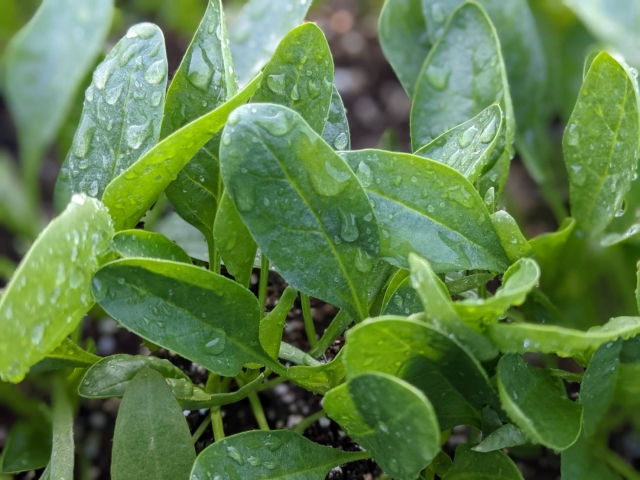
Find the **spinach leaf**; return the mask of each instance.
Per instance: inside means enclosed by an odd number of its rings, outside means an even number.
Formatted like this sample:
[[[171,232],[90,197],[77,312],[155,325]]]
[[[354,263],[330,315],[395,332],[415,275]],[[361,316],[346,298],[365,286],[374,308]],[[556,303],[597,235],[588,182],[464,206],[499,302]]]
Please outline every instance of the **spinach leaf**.
[[[409,274],[406,270],[398,270],[397,274],[392,279],[385,293],[381,311],[381,315],[408,316],[418,313],[424,310],[419,296],[411,285],[411,281]]]
[[[117,233],[112,240],[112,249],[124,258],[129,258],[136,257],[162,259],[191,264],[191,260],[185,251],[176,244],[161,234],[142,230],[125,230]]]
[[[139,259],[126,259],[113,262],[101,268],[95,275],[93,284],[95,298],[105,311],[126,327],[147,340],[180,354],[213,372],[227,376],[237,375],[245,363],[254,362],[267,366],[277,372],[283,372],[284,368],[270,357],[260,346],[259,337],[260,314],[257,299],[249,291],[223,276],[189,265],[161,260]]]
[[[329,390],[338,386],[343,382],[346,374],[343,360],[344,354],[343,348],[334,359],[329,362],[316,365],[296,365],[289,368],[287,372],[288,378],[297,384],[308,390],[316,394],[326,394]]]
[[[189,478],[189,472],[195,460],[195,453],[188,426],[181,410],[161,374],[152,369],[146,368],[135,376],[128,387],[119,408],[114,435],[111,468],[111,475],[114,480],[137,480],[143,478],[152,478],[160,480],[177,480]]]
[[[337,151],[350,150],[351,146],[350,131],[345,106],[339,93],[334,83],[332,90],[332,94],[329,112],[322,134],[323,139]]]
[[[362,319],[368,316],[368,291],[369,277],[380,248],[379,231],[372,208],[364,191],[346,163],[311,129],[297,113],[280,106],[265,104],[243,106],[234,113],[224,131],[221,149],[222,175],[230,195],[244,222],[262,250],[285,280],[299,291],[357,313]],[[306,267],[310,262],[322,264],[323,269],[313,270]],[[286,231],[286,243],[280,240]]]
[[[56,347],[73,331],[93,303],[90,285],[92,275],[98,267],[98,257],[107,249],[112,230],[108,211],[99,201],[77,194],[62,214],[51,222],[38,238],[22,261],[0,300],[0,321],[3,333],[0,337],[0,378],[13,382],[21,381],[29,369]]]
[[[561,472],[562,478],[578,478],[582,480],[621,480],[622,477],[612,471],[607,464],[602,455],[608,448],[595,441],[587,439],[583,434],[571,447],[561,452]]]
[[[259,336],[261,345],[268,354],[277,360],[282,338],[282,334],[287,316],[293,305],[298,294],[296,290],[291,287],[287,287],[280,297],[277,304],[272,311],[265,315],[260,322]]]
[[[327,393],[323,402],[323,406],[328,416],[340,424],[355,441],[366,449],[385,472],[399,480],[413,480],[433,460],[440,450],[440,433],[434,410],[431,404],[421,391],[403,381],[384,373],[364,373],[351,378],[347,383]]]
[[[502,406],[516,425],[533,441],[558,451],[564,450],[577,441],[581,430],[582,406],[568,399],[562,381],[552,377],[548,371],[531,367],[518,355],[508,354],[501,358],[497,368],[497,380]]]
[[[532,248],[527,240],[522,233],[515,219],[505,211],[501,210],[491,215],[491,220],[500,239],[501,244],[510,262],[516,262],[520,259],[531,254]]]
[[[474,452],[468,444],[461,444],[456,449],[453,463],[447,472],[442,478],[445,480],[462,480],[472,478],[475,480],[493,480],[497,479],[506,480],[523,480],[522,475],[511,459],[503,451],[494,451],[487,453]]]
[[[511,424],[505,424],[498,428],[485,438],[484,438],[480,444],[473,448],[474,451],[479,452],[490,452],[524,444],[529,440],[520,429]]]
[[[61,169],[56,186],[55,200],[58,210],[62,210],[73,194],[82,193],[101,200],[108,184],[127,169],[157,143],[159,136],[167,77],[167,62],[163,34],[157,26],[147,23],[141,23],[130,28],[125,36],[120,40],[94,72],[92,84],[86,90],[82,115],[70,150]]]
[[[382,255],[393,264],[402,268],[408,268],[408,253],[415,252],[429,259],[434,270],[439,273],[467,269],[484,269],[503,272],[507,265],[506,258],[482,200],[472,186],[460,173],[441,163],[412,155],[373,150],[362,150],[351,152],[343,152],[342,156],[354,171],[370,198],[384,237],[389,239],[388,247],[383,245]]]
[[[31,373],[45,372],[65,368],[88,368],[100,360],[102,358],[82,349],[75,343],[68,339],[64,339],[62,343],[53,350],[47,354],[47,356],[32,367],[29,371]]]
[[[47,424],[43,425],[38,422],[17,422],[12,428],[8,435],[4,445],[2,459],[2,473],[16,473],[43,468],[48,464],[51,455],[52,445],[51,425]]]

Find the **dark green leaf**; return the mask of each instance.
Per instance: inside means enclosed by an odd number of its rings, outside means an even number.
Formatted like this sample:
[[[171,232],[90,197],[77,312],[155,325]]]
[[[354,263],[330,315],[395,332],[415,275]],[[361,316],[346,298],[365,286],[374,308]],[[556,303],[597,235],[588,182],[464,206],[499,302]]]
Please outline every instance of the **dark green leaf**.
[[[47,467],[51,455],[52,443],[51,426],[33,422],[34,423],[18,422],[12,428],[8,435],[4,445],[2,459],[2,468],[0,471],[4,473],[14,473]]]
[[[337,151],[350,150],[351,145],[350,132],[348,120],[346,115],[346,111],[341,97],[335,85],[333,87],[329,113],[322,135],[323,139]]]
[[[491,387],[486,374],[477,361],[455,340],[439,330],[423,322],[395,317],[383,317],[379,319],[368,320],[350,330],[347,335],[347,348],[345,362],[348,378],[370,371],[392,374],[414,385],[425,393],[434,406],[442,430],[461,424],[480,426],[480,409],[489,404],[496,412],[500,410],[498,399]]]
[[[415,252],[427,258],[437,273],[469,269],[486,269],[500,272],[505,270],[508,263],[483,201],[472,186],[460,173],[441,163],[412,155],[373,150],[361,150],[352,152],[343,152],[342,156],[354,171],[370,197],[384,237],[389,239],[389,247],[381,251],[387,260],[400,267],[408,268],[408,253]]]
[[[277,105],[255,104],[239,108],[233,115],[224,131],[221,152],[223,178],[233,201],[245,223],[261,249],[288,283],[301,292],[355,312],[362,318],[368,317],[368,287],[370,274],[380,247],[379,232],[373,211],[365,192],[348,166],[295,112]],[[322,264],[322,269],[309,268],[311,264]]]
[[[176,244],[161,234],[142,230],[126,230],[117,233],[113,238],[112,243],[112,247],[121,257],[128,258],[134,257],[162,259],[191,264],[191,260],[185,251]]]
[[[229,33],[231,51],[238,80],[241,86],[247,84],[262,68],[272,56],[281,40],[292,29],[303,21],[311,4],[311,0],[271,0],[267,2],[263,0],[249,0],[238,16]]]
[[[114,434],[111,468],[111,475],[114,480],[138,480],[144,478],[152,478],[158,480],[187,480],[195,458],[195,452],[191,440],[191,435],[181,409],[161,374],[152,369],[146,368],[136,375],[128,386],[119,409]]]
[[[120,40],[94,72],[92,84],[86,90],[82,116],[71,147],[60,172],[56,186],[55,200],[58,210],[62,210],[73,194],[82,193],[100,199],[109,183],[127,169],[157,143],[159,137],[167,78],[167,62],[163,35],[158,27],[149,23],[141,23],[130,28],[125,37]]]
[[[97,0],[89,4],[83,0],[45,0],[28,24],[15,36],[7,47],[3,60],[3,92],[17,130],[21,155],[28,183],[35,188],[41,158],[54,138],[69,111],[77,90],[102,48],[110,27],[113,10],[113,0]]]
[[[260,313],[257,300],[252,293],[225,277],[197,267],[163,260],[126,259],[111,263],[100,269],[94,277],[94,292],[96,299],[106,312],[126,327],[147,340],[177,353],[220,375],[233,376],[239,373],[245,363],[257,362],[281,373],[285,370],[260,347],[259,334]]]
[[[468,444],[461,444],[456,448],[454,460],[451,467],[443,478],[443,480],[464,480],[468,479],[479,480],[523,480],[522,475],[511,459],[503,451],[495,451],[487,453],[474,452]]]
[[[639,111],[636,81],[627,70],[608,54],[603,52],[594,60],[585,80],[563,138],[563,150],[570,181],[571,212],[578,224],[577,228],[590,235],[598,234],[604,230],[621,206],[625,194],[629,190],[636,167],[640,134]]]
[[[563,450],[574,444],[580,435],[582,412],[582,407],[568,399],[562,381],[552,377],[548,371],[531,367],[518,355],[508,354],[501,358],[497,370],[497,379],[500,396],[503,407],[515,424],[530,438],[535,442],[556,450]]]
[[[610,470],[606,462],[602,457],[603,451],[607,449],[606,445],[601,445],[598,439],[588,440],[583,434],[572,446],[561,453],[561,474],[563,479],[598,480],[621,480],[621,477]]]
[[[53,389],[53,415],[52,419],[53,429],[53,438],[50,463],[47,468],[51,479],[70,480],[74,478],[74,434],[73,430],[74,418],[74,413],[71,399],[67,390],[67,386],[60,376],[54,380]]]
[[[339,424],[360,445],[364,447],[387,474],[399,480],[413,480],[434,458],[440,450],[440,431],[432,405],[422,392],[404,381],[383,373],[365,373],[352,378],[345,384],[326,394],[323,403],[327,415]]]
[[[102,358],[82,349],[69,339],[65,339],[61,344],[52,351],[48,353],[46,357],[31,368],[29,373],[36,373],[57,370],[61,368],[87,368],[99,361]]]
[[[93,303],[91,295],[91,278],[98,266],[98,256],[107,250],[112,231],[108,211],[99,201],[77,194],[62,214],[51,222],[38,238],[22,261],[0,300],[0,323],[3,332],[0,338],[0,378],[14,382],[20,381],[29,369],[62,342],[75,328]]]
[[[231,112],[250,98],[260,84],[261,76],[258,76],[244,89],[231,99],[218,108],[186,125],[159,143],[109,183],[103,197],[103,201],[110,211],[114,219],[116,231],[134,227],[168,185],[193,156],[222,128]]]
[[[529,440],[520,429],[511,424],[505,424],[497,429],[485,438],[484,438],[480,444],[473,448],[474,451],[481,452],[489,452],[520,445],[525,443]]]
[[[287,287],[281,295],[274,309],[263,318],[260,323],[260,342],[265,351],[272,357],[277,359],[282,338],[282,334],[287,316],[293,305],[297,296],[298,292],[291,287]]]

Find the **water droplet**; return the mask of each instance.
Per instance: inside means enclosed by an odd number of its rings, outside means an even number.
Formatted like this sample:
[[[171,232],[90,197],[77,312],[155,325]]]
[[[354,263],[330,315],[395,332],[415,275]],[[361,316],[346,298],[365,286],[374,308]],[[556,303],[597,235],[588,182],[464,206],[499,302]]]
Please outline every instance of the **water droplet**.
[[[222,143],[224,146],[228,146],[231,145],[231,136],[229,133],[225,133],[222,138]]]
[[[579,135],[577,129],[577,124],[571,124],[566,132],[567,139],[567,144],[571,146],[577,146],[579,143]]]
[[[222,336],[218,337],[212,339],[205,344],[206,350],[207,353],[213,355],[220,355],[224,351],[226,343],[226,338]]]
[[[271,135],[278,137],[282,137],[291,131],[295,125],[293,122],[285,112],[280,111],[273,117],[261,118],[255,122],[266,129]]]
[[[292,90],[290,95],[292,100],[296,101],[300,99],[300,96],[298,88],[298,84],[295,84]]]
[[[214,73],[214,70],[206,54],[206,52],[197,45],[194,45],[189,62],[187,78],[194,86],[204,91],[207,91]]]
[[[95,86],[99,90],[103,90],[105,87],[108,80],[111,76],[114,69],[114,65],[113,60],[106,60],[99,65],[96,69],[93,74],[93,82]]]
[[[141,147],[144,142],[151,136],[152,132],[152,127],[149,121],[142,125],[132,125],[127,128],[125,132],[125,136],[127,144],[129,147],[135,150]]]
[[[44,324],[40,324],[33,327],[31,334],[31,341],[33,345],[39,345],[42,340],[44,334],[45,326]]]
[[[249,212],[253,210],[255,204],[254,193],[252,188],[242,182],[235,186],[234,191],[234,198],[236,206],[240,212]]]
[[[131,59],[138,53],[140,46],[141,45],[137,43],[133,43],[123,51],[119,58],[119,64],[121,67],[125,67]]]
[[[113,87],[109,89],[105,92],[105,100],[107,104],[112,105],[116,103],[120,96],[124,88],[124,84],[120,84],[120,85]]]
[[[431,8],[431,16],[433,20],[437,23],[442,23],[446,20],[446,16],[441,5],[438,3],[434,3]]]
[[[571,169],[573,173],[570,177],[571,177],[572,182],[578,186],[583,186],[586,181],[586,173],[581,165],[571,165]]]
[[[336,150],[343,150],[347,147],[349,138],[345,132],[341,133],[335,138],[334,142],[334,146]]]
[[[151,85],[156,85],[160,83],[165,77],[167,73],[167,65],[164,60],[160,60],[153,63],[145,72],[144,77],[147,82]]]
[[[368,164],[362,161],[358,165],[356,171],[356,175],[363,187],[370,187],[372,183],[373,177],[371,170]]]
[[[126,37],[129,38],[137,38],[146,39],[150,38],[155,35],[158,30],[156,26],[150,23],[141,23],[131,27],[127,32]]]
[[[342,239],[346,242],[352,242],[356,241],[359,237],[359,231],[358,227],[356,223],[356,216],[353,214],[346,214],[341,211],[342,219],[340,235]]]
[[[616,217],[618,218],[623,216],[625,213],[627,209],[627,202],[623,200],[618,210],[616,211],[615,216]]]
[[[92,102],[94,98],[94,95],[95,89],[92,83],[86,90],[85,93],[85,98],[88,102]]]
[[[310,98],[314,99],[318,97],[319,96],[321,92],[321,88],[319,84],[316,80],[310,79],[307,84],[307,88],[308,92]]]
[[[359,247],[356,251],[355,266],[357,270],[364,273],[370,273],[373,269],[373,261],[371,257],[365,252],[361,249]]]
[[[231,446],[227,446],[227,455],[240,465],[244,465],[244,461],[243,458],[241,454],[235,447]]]
[[[281,95],[285,93],[285,74],[272,74],[268,76],[267,81],[268,88],[274,93]]]
[[[74,138],[72,146],[72,152],[75,157],[82,159],[88,154],[96,128],[92,121],[88,117],[84,117],[82,122]]]
[[[162,99],[162,93],[163,92],[157,91],[153,93],[151,97],[151,103],[154,107],[159,105]]]
[[[484,128],[480,137],[480,141],[486,144],[492,142],[495,137],[497,129],[497,125],[498,121],[496,117],[493,117],[489,124]]]
[[[345,169],[341,169],[331,164],[330,160],[325,160],[325,169],[330,176],[338,183],[343,183],[347,181],[352,177],[349,171]]]
[[[94,198],[98,196],[99,187],[98,183],[95,179],[90,185],[89,189],[87,190],[87,194]]]
[[[443,90],[447,87],[450,74],[451,74],[451,70],[449,66],[437,67],[431,64],[427,68],[425,75],[427,80],[435,89],[439,90]]]
[[[478,130],[474,125],[463,131],[458,134],[458,142],[461,148],[465,148],[469,146],[477,134]]]
[[[494,187],[490,187],[485,194],[484,199],[483,199],[485,204],[488,208],[492,209],[495,201],[495,191]]]

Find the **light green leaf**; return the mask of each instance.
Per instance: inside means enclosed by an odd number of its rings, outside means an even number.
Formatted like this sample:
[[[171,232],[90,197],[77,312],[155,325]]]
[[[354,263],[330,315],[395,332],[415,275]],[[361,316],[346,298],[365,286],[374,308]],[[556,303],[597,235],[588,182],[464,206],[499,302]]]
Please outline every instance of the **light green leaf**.
[[[544,279],[548,278],[552,279],[555,275],[560,263],[562,252],[575,227],[575,219],[568,217],[562,223],[556,232],[547,233],[537,236],[529,241],[531,247],[535,258],[539,265]]]
[[[263,72],[265,80],[252,99],[253,103],[272,103],[288,107],[300,114],[312,129],[318,134],[322,134],[332,99],[334,70],[333,61],[329,47],[321,29],[313,23],[306,23],[290,31],[282,41]]]
[[[191,259],[182,248],[161,234],[142,230],[125,230],[117,233],[112,240],[112,249],[124,258],[151,258],[168,260],[191,264]]]
[[[454,303],[454,308],[463,321],[475,329],[482,328],[483,325],[489,325],[497,322],[504,313],[512,306],[518,306],[522,304],[531,290],[537,286],[540,278],[540,269],[534,260],[527,258],[522,258],[508,269],[503,278],[502,285],[496,292],[494,296],[486,299],[467,299]]]
[[[70,150],[61,169],[56,186],[55,201],[58,211],[65,206],[73,194],[84,193],[92,197],[101,199],[108,184],[127,169],[157,143],[159,138],[167,76],[167,59],[162,31],[155,24],[141,23],[130,28],[127,33],[114,47],[93,73],[93,81],[86,91],[82,115]]]
[[[312,2],[311,0],[271,0],[267,2],[263,0],[248,0],[229,31],[230,47],[234,62],[235,70],[240,86],[246,85],[262,68],[272,56],[280,42],[291,29],[302,23]]]
[[[383,373],[365,373],[352,378],[345,384],[327,393],[324,398],[323,406],[328,416],[338,423],[356,442],[367,450],[385,473],[399,480],[414,480],[424,468],[428,466],[440,450],[440,431],[432,405],[422,392],[406,382]]]
[[[380,44],[384,55],[393,68],[400,82],[411,98],[419,75],[421,67],[429,51],[431,44],[427,35],[425,20],[422,14],[421,0],[386,0],[379,18],[378,32]]]
[[[153,478],[157,480],[172,480],[187,479],[191,468],[195,460],[195,452],[191,440],[191,435],[182,411],[161,374],[152,369],[146,368],[136,375],[128,386],[119,409],[115,427],[111,467],[111,475],[114,480],[138,480],[142,478]]]
[[[501,244],[510,262],[515,263],[520,259],[531,254],[532,249],[527,240],[522,233],[514,218],[503,209],[491,215],[491,220],[500,239]]]
[[[382,255],[393,264],[402,268],[408,268],[408,253],[415,252],[427,258],[437,273],[470,269],[484,269],[504,272],[508,263],[483,201],[472,186],[460,173],[441,163],[412,155],[374,150],[360,150],[341,154],[353,170],[372,201],[384,237],[389,239],[389,248],[383,248]]]
[[[113,180],[107,187],[103,196],[103,201],[110,211],[114,219],[116,231],[134,227],[170,182],[174,180],[187,162],[222,128],[231,112],[250,98],[260,83],[262,77],[258,76],[234,97],[213,111],[188,124],[159,143]]]
[[[101,357],[95,355],[81,348],[69,339],[64,339],[62,343],[52,351],[48,353],[46,357],[31,368],[29,373],[36,373],[57,370],[61,368],[87,368],[101,360]]]
[[[586,77],[563,139],[563,150],[570,182],[571,213],[578,223],[577,228],[589,235],[596,235],[604,230],[619,209],[631,184],[636,167],[640,135],[640,127],[637,84],[628,71],[607,53],[603,52],[596,57]]]
[[[524,444],[529,440],[520,429],[511,424],[506,424],[501,426],[485,438],[483,439],[481,443],[472,449],[473,450],[479,452],[490,452]]]
[[[562,381],[553,377],[548,371],[531,367],[518,355],[508,354],[501,358],[497,370],[497,380],[500,397],[503,407],[515,424],[533,441],[558,451],[564,450],[576,442],[580,434],[581,428],[582,406],[568,399]]]
[[[282,338],[282,334],[287,316],[293,305],[297,296],[298,292],[289,285],[284,291],[273,310],[266,315],[260,322],[260,342],[265,351],[273,358],[277,360]]]
[[[183,126],[217,108],[237,93],[237,86],[227,39],[226,24],[220,0],[209,0],[206,12],[179,67],[172,80],[167,96],[161,134],[163,139]],[[213,225],[221,193],[221,184],[218,153],[220,138],[218,133],[206,145],[193,156],[166,189],[167,196],[179,215],[197,228],[211,241]]]
[[[216,442],[204,450],[197,458],[191,473],[191,480],[201,480],[232,475],[232,478],[244,479],[263,478],[273,480],[323,480],[331,469],[342,464],[369,457],[365,452],[347,452],[319,445],[289,430],[260,431],[255,430],[234,435]]]
[[[11,429],[4,444],[2,459],[2,473],[15,473],[43,468],[48,464],[50,458],[52,446],[52,441],[51,428],[50,424],[43,425],[39,422],[17,422]]]
[[[5,151],[0,150],[0,223],[17,234],[29,237],[35,237],[40,229],[40,220],[26,190],[17,167],[17,165]]]
[[[502,131],[503,115],[499,105],[495,104],[482,111],[473,118],[445,132],[415,152],[415,154],[429,159],[436,160],[447,165],[461,173],[471,183],[479,177],[483,169],[489,162],[492,154],[499,141],[500,135]]]
[[[457,340],[463,345],[480,361],[486,361],[496,357],[499,353],[487,338],[473,330],[464,323],[457,314],[444,284],[433,271],[428,262],[412,253],[409,258],[411,269],[411,282],[423,304],[424,320]]]
[[[22,261],[0,300],[0,329],[3,333],[0,337],[0,377],[4,380],[19,382],[29,369],[62,342],[75,328],[93,303],[90,284],[92,275],[98,267],[98,256],[106,250],[113,231],[107,210],[99,201],[77,194],[62,214],[51,222],[38,238]]]
[[[337,151],[351,150],[350,130],[345,107],[337,88],[333,85],[331,101],[329,109],[329,115],[326,121],[322,135],[323,139]]]
[[[77,90],[99,53],[108,33],[113,12],[113,0],[97,0],[89,4],[83,0],[45,0],[30,22],[15,36],[7,47],[3,60],[3,92],[17,130],[21,156],[28,185],[37,189],[37,178],[41,157],[50,145],[69,111]]]
[[[284,368],[272,359],[261,347],[259,341],[260,312],[257,300],[253,294],[229,279],[198,267],[162,260],[126,259],[113,262],[101,268],[94,277],[94,292],[96,299],[106,312],[126,327],[147,340],[177,353],[220,375],[231,376],[237,375],[245,363],[256,362],[283,373]]]
[[[640,231],[640,224],[637,223],[630,226],[625,232],[621,233],[609,233],[603,236],[600,242],[601,246],[605,248],[613,246],[622,243],[638,234]]]
[[[406,270],[399,270],[394,279],[401,277],[399,282],[391,282],[386,292],[381,311],[381,315],[409,316],[423,311],[424,309],[419,296],[411,285],[411,281]]]
[[[479,480],[523,480],[522,475],[511,459],[503,451],[495,451],[487,453],[474,452],[468,444],[461,444],[456,449],[453,463],[448,472],[444,475],[443,480],[464,480],[468,479]]]
[[[512,353],[521,353],[530,352],[553,353],[561,357],[574,357],[581,361],[588,360],[601,345],[608,342],[613,342],[620,338],[627,339],[640,333],[640,317],[618,317],[610,320],[605,325],[593,327],[586,331],[557,326],[526,323],[514,323],[510,324],[500,323],[488,326],[486,333],[500,351]]]
[[[583,433],[575,444],[561,453],[561,475],[563,479],[598,480],[621,480],[621,477],[610,470],[606,462],[602,457],[603,452],[607,447],[601,444],[599,439],[588,440]]]
[[[382,317],[366,321],[348,331],[345,363],[348,378],[371,370],[394,375],[412,384],[424,392],[435,408],[441,431],[462,424],[480,426],[480,411],[486,404],[500,412],[498,399],[491,387],[486,374],[480,365],[466,349],[446,334],[426,323],[397,317]]]
[[[513,140],[514,128],[514,117],[505,69],[496,32],[480,4],[467,2],[455,10],[442,35],[428,55],[417,82],[411,115],[411,133],[413,151],[417,150],[452,128],[469,120],[491,105],[498,103],[506,118],[506,148],[510,146]]]
[[[205,262],[209,262],[208,247],[206,239],[202,233],[184,220],[174,212],[172,212],[160,220],[155,226],[154,230],[168,238],[179,246],[191,257]]]
[[[61,377],[57,377],[53,383],[53,409],[52,413],[53,437],[50,463],[47,468],[51,479],[71,480],[74,476],[74,434],[73,430],[74,420],[74,414],[72,401],[67,390],[67,386],[63,381]]]
[[[379,232],[369,200],[349,167],[304,121],[297,113],[280,106],[264,104],[253,104],[237,109],[224,131],[221,149],[222,175],[231,197],[241,216],[260,248],[287,282],[298,290],[337,306],[355,311],[360,318],[368,317],[368,287],[370,275],[380,248]],[[322,264],[323,269],[311,269],[311,265]]]
[[[331,389],[336,387],[343,382],[346,374],[343,359],[343,348],[334,359],[327,363],[323,363],[318,365],[296,365],[289,368],[287,372],[288,378],[299,385],[315,394],[325,394]]]

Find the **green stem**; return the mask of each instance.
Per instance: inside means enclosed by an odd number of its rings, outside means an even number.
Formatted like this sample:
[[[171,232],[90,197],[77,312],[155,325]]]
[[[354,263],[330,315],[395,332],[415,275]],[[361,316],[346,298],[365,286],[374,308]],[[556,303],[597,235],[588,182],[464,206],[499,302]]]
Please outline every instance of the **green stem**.
[[[260,429],[264,431],[271,431],[267,421],[262,405],[258,396],[256,392],[252,392],[248,397],[254,416],[257,422]],[[239,377],[236,377],[236,381],[241,388],[245,384],[244,380]]]
[[[289,361],[298,365],[317,366],[321,363],[313,358],[313,357],[297,348],[285,342],[281,342],[280,347],[279,354],[279,358]]]
[[[306,429],[314,423],[321,418],[326,417],[326,412],[322,409],[317,412],[307,417],[300,422],[293,430],[294,432],[302,435]]]
[[[199,439],[206,429],[211,422],[211,415],[207,415],[209,416],[205,416],[205,417],[192,437],[192,444],[195,444]]]
[[[213,431],[214,441],[217,442],[225,438],[225,434],[223,424],[221,408],[219,407],[213,407],[210,411],[210,415],[212,426]]]
[[[261,267],[259,283],[259,301],[261,316],[264,316],[265,309],[266,303],[266,298],[268,282],[269,266],[269,261],[265,255],[261,253]]]
[[[221,266],[217,248],[213,235],[211,235],[206,239],[207,243],[209,256],[209,270],[215,273],[220,273]]]
[[[323,355],[327,349],[347,328],[353,321],[352,317],[343,310],[340,310],[322,336],[315,347],[311,349],[309,353],[312,357],[317,358]]]
[[[308,295],[302,293],[300,295],[304,322],[307,338],[312,349],[318,344],[315,327],[311,311],[310,300]]]
[[[636,470],[617,454],[609,449],[604,448],[598,453],[602,457],[613,470],[620,474],[627,480],[640,480],[640,473],[636,471]]]
[[[260,387],[255,390],[257,392],[269,389],[287,381],[288,379],[285,377],[278,377],[263,383]]]

